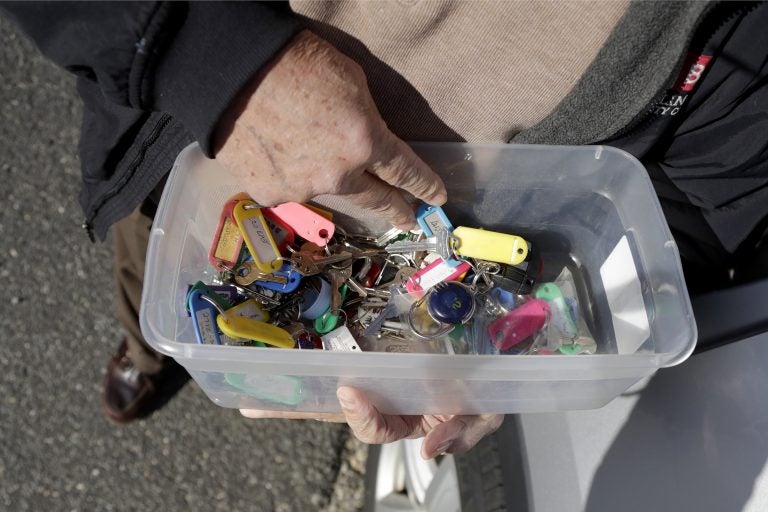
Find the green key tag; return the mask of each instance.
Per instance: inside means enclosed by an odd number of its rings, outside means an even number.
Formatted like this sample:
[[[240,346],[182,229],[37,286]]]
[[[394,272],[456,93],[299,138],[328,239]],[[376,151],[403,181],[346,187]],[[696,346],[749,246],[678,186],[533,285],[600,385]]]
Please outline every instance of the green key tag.
[[[251,376],[247,374],[239,373],[224,373],[225,382],[231,386],[251,396],[261,399],[281,404],[293,406],[298,405],[302,400],[302,388],[300,379],[296,377],[281,375],[271,376],[267,379],[257,376]]]
[[[571,315],[561,290],[556,284],[550,282],[538,285],[534,290],[534,298],[546,300],[551,306],[552,312],[552,316],[551,320],[555,327],[562,332],[562,334],[568,338],[575,339],[579,334],[578,328],[575,323]]]
[[[324,314],[314,320],[314,329],[320,334],[326,334],[334,330],[338,323],[340,315],[336,315],[332,314],[329,307]],[[345,301],[348,290],[348,286],[344,283],[340,288],[342,298],[341,303]]]

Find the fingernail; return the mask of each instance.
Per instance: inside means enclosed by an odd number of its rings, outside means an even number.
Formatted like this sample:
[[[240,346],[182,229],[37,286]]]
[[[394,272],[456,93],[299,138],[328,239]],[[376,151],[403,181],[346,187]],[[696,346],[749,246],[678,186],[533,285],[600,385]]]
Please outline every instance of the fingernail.
[[[436,195],[431,203],[432,204],[436,206],[440,206],[446,203],[447,201],[447,194],[445,193],[440,193]]]
[[[347,392],[343,390],[339,390],[337,393],[337,397],[342,407],[346,409],[352,409],[356,407],[357,403],[354,397]]]
[[[435,454],[437,455],[445,453],[450,448],[453,443],[453,441],[452,440],[443,443],[435,449]]]

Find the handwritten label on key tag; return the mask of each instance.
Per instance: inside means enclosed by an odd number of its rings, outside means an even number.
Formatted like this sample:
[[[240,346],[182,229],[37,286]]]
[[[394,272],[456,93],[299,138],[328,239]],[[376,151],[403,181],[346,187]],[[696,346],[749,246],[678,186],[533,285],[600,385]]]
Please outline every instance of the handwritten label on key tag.
[[[216,317],[218,313],[214,305],[207,301],[202,297],[206,294],[201,290],[194,290],[189,294],[188,303],[196,337],[198,344],[210,344],[221,345],[222,341],[216,323]]]
[[[455,229],[441,207],[423,204],[418,210],[416,214],[416,219],[419,225],[422,229],[426,237],[436,236],[437,231],[446,231],[450,232]]]
[[[458,279],[461,275],[467,272],[471,268],[469,263],[463,261],[453,267],[441,258],[437,258],[434,262],[415,272],[406,282],[406,288],[410,293],[417,294],[422,294],[440,282]]]
[[[273,239],[281,252],[284,252],[288,246],[293,245],[295,241],[295,234],[293,229],[284,222],[268,208],[264,208],[262,212],[265,218],[267,224],[273,236]]]
[[[226,316],[238,316],[248,318],[259,321],[265,322],[269,320],[269,313],[264,310],[260,304],[253,299],[247,299],[239,304],[230,308],[226,309]],[[233,338],[225,334],[221,334],[221,340],[223,345],[243,345],[245,340],[238,338]],[[247,345],[260,346],[266,346],[260,342],[255,343],[246,343]]]
[[[264,310],[254,299],[247,299],[241,303],[226,310],[226,314],[244,317],[264,322],[269,321],[269,313]]]
[[[325,246],[332,237],[335,231],[335,224],[326,218],[301,204],[293,202],[289,202],[268,209],[272,214],[294,230],[295,233],[306,240],[314,243],[320,246]]]
[[[517,236],[461,226],[454,229],[452,233],[456,240],[456,245],[454,249],[457,255],[512,265],[517,265],[523,262],[528,255],[528,243],[522,238]]]
[[[276,271],[283,265],[280,260],[281,254],[273,239],[261,209],[254,201],[245,200],[237,203],[233,210],[233,215],[242,234],[245,242],[257,266],[262,272],[269,273]]]
[[[189,299],[193,291],[199,290],[216,302],[222,309],[226,309],[236,302],[238,298],[237,290],[232,287],[227,285],[206,285],[201,280],[192,285],[188,286],[185,295],[185,308],[188,316],[190,316],[191,308],[190,309]]]
[[[238,262],[243,241],[242,234],[233,216],[233,210],[238,201],[247,200],[249,196],[243,193],[240,193],[233,196],[226,201],[222,209],[219,221],[209,253],[208,258],[211,265],[215,268],[219,269],[223,267],[229,268],[233,268]]]

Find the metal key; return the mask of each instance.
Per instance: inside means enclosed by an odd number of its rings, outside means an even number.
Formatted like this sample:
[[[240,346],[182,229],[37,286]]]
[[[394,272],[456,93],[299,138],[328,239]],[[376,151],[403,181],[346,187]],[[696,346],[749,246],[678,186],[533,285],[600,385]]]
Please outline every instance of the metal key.
[[[274,307],[279,305],[280,301],[274,297],[269,296],[259,291],[238,284],[235,280],[235,275],[233,271],[226,270],[219,273],[213,280],[214,283],[225,284],[233,287],[242,295],[257,299],[260,303]]]
[[[397,307],[394,301],[388,301],[381,310],[379,314],[371,320],[370,324],[365,328],[364,333],[365,336],[372,336],[380,331],[385,321],[398,315]]]
[[[393,281],[396,286],[404,287],[408,281],[417,271],[415,267],[404,266],[399,269]]]
[[[406,233],[398,228],[393,228],[374,239],[374,243],[380,247],[385,246],[395,239]]]
[[[391,254],[405,254],[423,251],[433,252],[439,254],[445,261],[454,259],[453,244],[455,239],[449,231],[438,231],[434,237],[430,237],[419,241],[407,241],[397,242],[387,245],[384,249]]]
[[[258,290],[248,287],[240,287],[239,285],[233,284],[240,293],[244,295],[249,296],[257,300],[263,304],[268,308],[276,307],[280,305],[280,297],[282,296],[280,293],[267,290],[260,288]],[[270,293],[274,295],[268,295],[267,293]]]
[[[260,271],[256,264],[252,259],[243,263],[236,268],[234,279],[236,283],[242,286],[247,286],[258,280],[259,281],[263,281],[281,284],[287,284],[288,278],[284,276]]]
[[[352,258],[352,254],[346,251],[329,256],[323,257],[319,257],[311,253],[307,253],[299,251],[292,254],[290,258],[295,270],[305,277],[318,274],[322,272],[324,268],[330,265],[339,263]]]
[[[346,281],[346,283],[352,291],[362,297],[367,297],[368,293],[365,287],[364,287],[353,277],[352,277],[350,272],[350,277]]]
[[[364,288],[366,293],[366,297],[377,298],[387,299],[391,296],[391,292],[389,289],[371,288]]]
[[[341,286],[347,282],[351,278],[352,270],[352,262],[350,261],[344,267],[334,266],[328,266],[323,273],[329,278],[331,286],[331,300],[330,311],[332,315],[338,315],[341,308],[342,299]]]

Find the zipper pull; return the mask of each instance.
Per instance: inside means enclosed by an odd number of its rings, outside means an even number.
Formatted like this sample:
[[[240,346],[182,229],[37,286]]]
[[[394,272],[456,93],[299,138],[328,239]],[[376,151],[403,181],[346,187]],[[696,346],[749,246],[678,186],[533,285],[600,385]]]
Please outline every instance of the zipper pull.
[[[87,233],[88,237],[92,244],[96,242],[93,228],[92,224],[86,218],[81,226],[82,230],[83,228]]]

